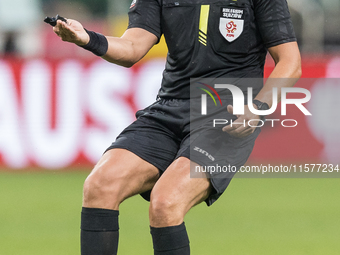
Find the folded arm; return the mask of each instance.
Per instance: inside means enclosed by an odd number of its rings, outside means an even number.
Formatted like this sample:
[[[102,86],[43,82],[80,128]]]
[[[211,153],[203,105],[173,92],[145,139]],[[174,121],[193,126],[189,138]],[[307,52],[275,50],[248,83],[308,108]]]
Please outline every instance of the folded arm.
[[[255,99],[268,104],[270,108],[273,103],[273,97],[272,92],[274,87],[276,87],[278,92],[278,103],[281,98],[281,87],[291,87],[297,82],[301,75],[301,59],[299,50],[296,42],[290,42],[269,48],[269,52],[274,60],[275,64],[275,67],[261,90],[258,94]],[[227,132],[232,135],[238,137],[245,137],[251,134],[255,131],[255,127],[252,127],[248,125],[245,126],[238,124],[232,126],[230,125],[224,127],[223,131]],[[260,120],[259,116],[253,113],[249,110],[248,106],[245,106],[245,115],[236,116],[239,118],[234,123],[241,123],[244,119],[247,123],[250,120]],[[228,109],[228,113],[233,113],[233,107],[229,104]],[[255,110],[257,108],[254,104]]]
[[[301,58],[298,46],[296,42],[291,42],[269,48],[269,52],[271,55],[275,63],[275,67],[264,86],[255,99],[267,103],[271,108],[272,104],[272,90],[275,86],[278,90],[278,103],[281,98],[281,87],[289,87],[293,86],[298,80],[301,76],[302,73],[301,68]]]

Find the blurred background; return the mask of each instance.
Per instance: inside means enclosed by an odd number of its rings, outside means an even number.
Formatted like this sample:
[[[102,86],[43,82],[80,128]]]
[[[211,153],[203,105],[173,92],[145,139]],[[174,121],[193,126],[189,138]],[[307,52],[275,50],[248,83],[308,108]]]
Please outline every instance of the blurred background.
[[[135,111],[145,107],[155,100],[162,76],[167,50],[164,39],[150,51],[142,61],[129,69],[109,64],[90,53],[74,45],[63,42],[54,34],[50,26],[43,22],[44,17],[58,15],[78,20],[88,29],[108,35],[121,36],[127,27],[127,14],[131,0],[0,0],[0,251],[1,255],[79,254],[79,231],[82,189],[82,184],[94,164],[123,128],[133,121]],[[338,198],[340,187],[338,178],[271,179],[261,178],[236,178],[221,199],[209,209],[201,205],[191,211],[186,219],[194,255],[221,254],[339,254],[340,204]],[[312,94],[312,99],[305,105],[314,115],[305,117],[298,109],[288,108],[286,119],[298,120],[297,128],[285,128],[280,125],[274,128],[264,128],[256,144],[248,165],[270,164],[275,165],[340,164],[340,38],[340,0],[288,0],[302,56],[303,77],[296,86],[308,89]],[[118,254],[152,254],[152,243],[149,235],[148,216],[148,203],[135,196],[121,206],[121,244]],[[267,76],[275,65],[269,56],[265,69]],[[279,108],[272,118],[281,118]]]
[[[51,34],[51,29],[41,22],[41,18],[45,16],[53,16],[57,13],[63,16],[79,20],[87,27],[95,28],[101,32],[119,37],[125,30],[127,23],[127,11],[131,3],[127,0],[120,1],[116,0],[111,1],[105,0],[60,0],[56,1],[48,0],[0,0],[0,30],[1,34],[0,47],[2,56],[33,57],[49,57],[58,58],[66,56],[72,57],[75,56],[79,57],[80,52],[74,52],[70,55],[65,52],[56,52],[51,46],[57,46],[62,47]],[[302,0],[298,1],[288,0],[294,24],[301,50],[305,53],[310,54],[336,53],[339,49],[340,38],[339,29],[340,19],[339,15],[340,9],[340,2],[337,0]]]

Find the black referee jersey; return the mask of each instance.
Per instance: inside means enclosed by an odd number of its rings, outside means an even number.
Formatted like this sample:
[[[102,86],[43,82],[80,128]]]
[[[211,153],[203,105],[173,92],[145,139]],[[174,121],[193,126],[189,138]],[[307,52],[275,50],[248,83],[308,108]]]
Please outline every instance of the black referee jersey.
[[[164,34],[168,49],[168,54],[159,96],[163,98],[175,98],[184,99],[190,97],[190,78],[207,77],[220,78],[224,77],[233,78],[262,78],[267,49],[274,46],[296,40],[288,7],[286,0],[169,0],[134,0],[129,11],[129,28],[142,28],[154,34],[159,38]],[[258,82],[255,86],[254,91],[260,91]]]

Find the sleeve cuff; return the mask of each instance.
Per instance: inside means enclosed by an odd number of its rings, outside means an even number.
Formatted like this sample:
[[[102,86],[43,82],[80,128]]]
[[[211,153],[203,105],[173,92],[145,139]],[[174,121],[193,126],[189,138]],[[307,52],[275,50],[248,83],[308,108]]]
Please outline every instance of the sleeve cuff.
[[[158,39],[156,43],[157,45],[159,42],[162,34],[148,26],[143,24],[130,24],[128,27],[128,29],[133,28],[141,28],[155,35]]]

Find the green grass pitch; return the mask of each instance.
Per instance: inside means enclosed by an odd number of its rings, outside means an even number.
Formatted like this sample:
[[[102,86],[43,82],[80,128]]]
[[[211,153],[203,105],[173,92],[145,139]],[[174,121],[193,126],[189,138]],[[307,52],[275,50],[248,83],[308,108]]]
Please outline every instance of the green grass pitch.
[[[219,201],[209,208],[203,203],[191,210],[185,219],[191,243],[192,255],[267,255],[299,255],[340,254],[340,205],[339,201],[340,187],[340,179],[240,179],[236,178]],[[0,255],[72,255],[79,254],[79,234],[82,188],[87,172],[46,172],[18,173],[12,172],[0,172]],[[120,209],[120,245],[118,255],[153,255],[148,222],[148,203],[137,195],[123,203]]]

